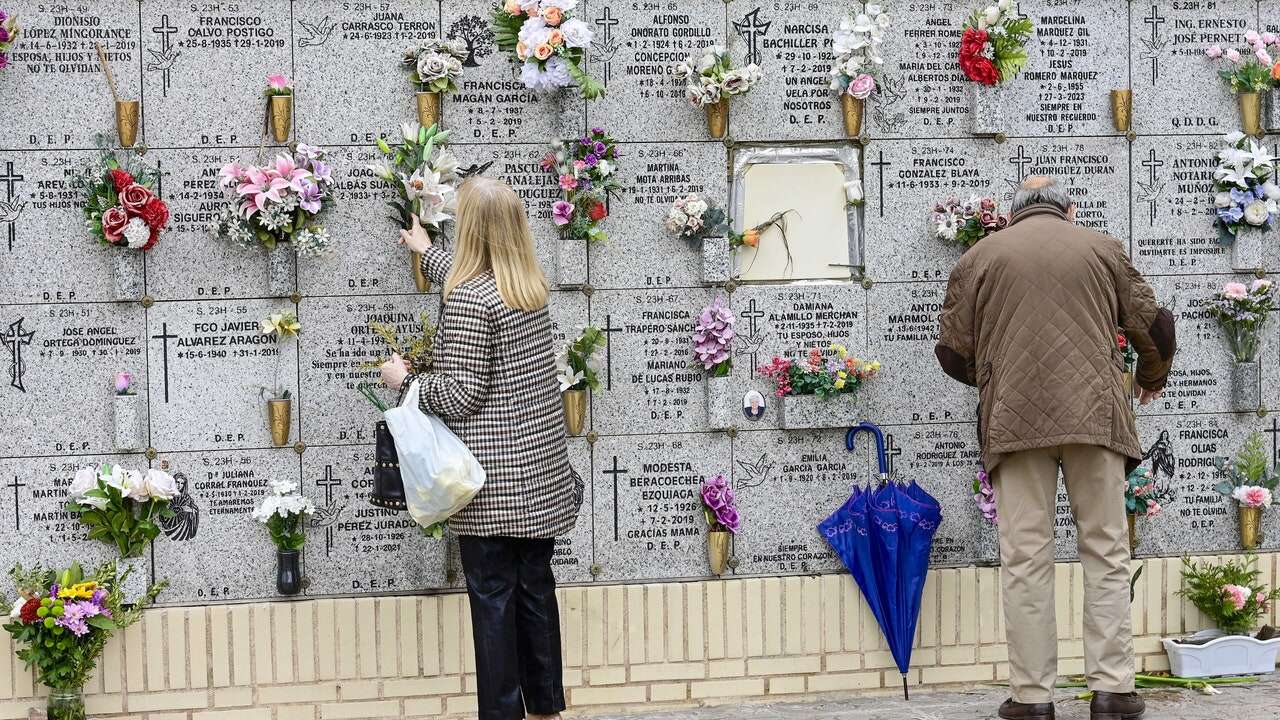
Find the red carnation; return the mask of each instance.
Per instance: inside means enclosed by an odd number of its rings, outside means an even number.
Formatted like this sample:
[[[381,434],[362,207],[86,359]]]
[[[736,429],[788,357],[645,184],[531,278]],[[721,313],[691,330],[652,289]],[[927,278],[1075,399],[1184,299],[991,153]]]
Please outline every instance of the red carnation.
[[[118,244],[123,242],[123,232],[130,219],[127,212],[123,208],[116,206],[104,211],[102,218],[102,227],[105,238],[110,244]]]
[[[161,229],[166,225],[170,217],[170,212],[165,202],[153,196],[137,214],[153,229]]]
[[[37,613],[41,605],[39,599],[35,598],[29,598],[20,610],[20,619],[22,623],[29,624],[36,623],[39,619]]]
[[[1117,333],[1117,342],[1120,349],[1123,350],[1127,347],[1128,343],[1126,336],[1122,333]]]
[[[119,200],[121,205],[132,214],[139,214],[144,206],[154,197],[149,189],[138,183],[135,182],[122,189],[119,193]]]
[[[146,244],[143,245],[141,249],[144,252],[151,250],[157,243],[160,235],[160,228],[152,226],[151,229],[150,236]]]
[[[965,30],[962,37],[959,55],[959,64],[962,70],[969,79],[984,85],[993,86],[999,82],[999,74],[994,64],[981,54],[989,38],[985,31],[970,28]]]
[[[116,191],[118,193],[124,190],[124,188],[134,183],[134,178],[126,171],[118,169],[111,169],[110,175]]]
[[[599,202],[592,206],[589,212],[589,216],[592,221],[599,221],[607,217],[608,213],[605,203]]]

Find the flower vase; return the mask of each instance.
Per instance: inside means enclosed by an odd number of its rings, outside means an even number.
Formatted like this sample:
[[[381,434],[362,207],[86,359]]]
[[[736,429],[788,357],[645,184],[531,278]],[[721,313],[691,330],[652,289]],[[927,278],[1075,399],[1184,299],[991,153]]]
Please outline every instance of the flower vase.
[[[1134,555],[1139,544],[1139,539],[1137,531],[1137,515],[1134,513],[1127,513],[1128,538],[1131,555]]]
[[[557,249],[557,283],[563,287],[578,287],[586,283],[588,256],[586,241],[561,234],[558,240]]]
[[[274,297],[283,297],[291,295],[294,291],[294,280],[296,264],[296,256],[290,243],[277,242],[274,247],[267,250],[269,294]]]
[[[1126,133],[1130,131],[1132,114],[1132,89],[1112,89],[1110,93],[1110,104],[1113,122],[1113,126],[1117,132]]]
[[[423,258],[422,254],[414,251],[410,251],[411,265],[411,269],[415,286],[418,292],[423,293],[428,292],[431,287],[430,281],[426,275],[423,268]]]
[[[140,118],[140,102],[135,100],[123,100],[115,102],[116,118],[116,126],[121,147],[130,148],[136,144]]]
[[[779,426],[783,429],[793,430],[804,429],[845,428],[855,425],[860,421],[856,393],[841,393],[825,398],[814,395],[786,395],[778,399]]]
[[[114,445],[116,450],[125,451],[146,449],[146,442],[145,405],[140,395],[134,394],[115,395],[113,404],[114,424]]]
[[[1237,98],[1240,114],[1241,130],[1247,135],[1258,137],[1263,134],[1262,125],[1262,97],[1260,93],[1254,92],[1238,93]]]
[[[1260,363],[1255,360],[1247,362],[1235,362],[1232,367],[1231,378],[1232,410],[1236,412],[1252,412],[1257,410],[1261,403],[1260,372]]]
[[[268,424],[272,442],[277,447],[283,447],[288,443],[291,432],[291,399],[287,398],[269,399],[267,403]]]
[[[704,238],[702,245],[702,283],[708,285],[716,285],[726,282],[731,279],[731,255],[728,238],[724,237]]]
[[[1256,507],[1239,506],[1239,529],[1242,548],[1246,551],[1254,551],[1260,543],[1261,537],[1261,520],[1262,508]]]
[[[865,100],[854,97],[846,92],[841,94],[840,99],[842,116],[846,137],[852,139],[860,137],[862,130],[865,106]]]
[[[1236,235],[1231,245],[1231,263],[1232,269],[1238,272],[1253,272],[1259,268],[1264,267],[1263,248],[1264,232],[1260,230],[1241,229]]]
[[[278,594],[288,596],[296,595],[302,590],[302,571],[300,565],[300,550],[277,550],[277,574],[276,585]]]
[[[562,392],[562,403],[567,433],[571,436],[581,436],[585,425],[588,393],[586,389],[570,389]]]
[[[291,132],[293,107],[293,95],[272,95],[270,99],[269,109],[271,133],[274,140],[278,143],[285,143],[289,140]]]
[[[148,586],[148,574],[147,569],[148,563],[145,557],[122,557],[117,562],[117,576],[124,602],[135,605],[146,593]]]
[[[708,427],[715,430],[726,430],[734,426],[734,416],[735,404],[732,391],[733,384],[730,376],[715,377],[706,376],[705,399],[708,422]]]
[[[441,94],[437,92],[416,92],[416,104],[418,121],[421,126],[428,129],[439,123],[441,108]]]
[[[706,115],[709,134],[713,139],[723,139],[727,132],[730,100],[728,96],[722,96],[718,102],[704,105]]]
[[[971,112],[971,132],[975,135],[993,136],[1003,131],[1004,123],[1004,105],[1005,99],[1002,85],[987,86],[974,82],[968,82],[969,103]]]
[[[731,533],[721,530],[719,531],[709,531],[707,537],[707,546],[708,560],[711,574],[718,576],[723,575],[726,569],[729,556],[730,537]]]
[[[112,249],[113,299],[117,301],[134,301],[140,299],[144,291],[143,272],[143,257],[141,251],[129,249]]]
[[[46,720],[87,720],[83,694],[83,688],[50,688],[46,704]]]

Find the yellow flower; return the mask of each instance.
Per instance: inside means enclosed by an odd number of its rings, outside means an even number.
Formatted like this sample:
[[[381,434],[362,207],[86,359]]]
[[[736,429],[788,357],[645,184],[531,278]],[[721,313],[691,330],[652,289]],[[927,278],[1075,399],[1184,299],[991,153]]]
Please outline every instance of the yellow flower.
[[[849,355],[846,347],[840,344],[836,343],[832,343],[830,346],[830,350],[836,352],[841,360],[845,359]]]
[[[77,584],[66,587],[59,590],[58,597],[62,599],[91,599],[97,588],[97,583],[92,581]]]
[[[838,390],[843,389],[846,383],[844,379],[837,379],[834,383],[834,388]]]
[[[837,372],[838,379],[842,381],[846,379],[847,377],[847,372],[843,370],[841,370]]]
[[[275,333],[278,339],[296,337],[300,331],[300,323],[295,313],[291,312],[274,313],[261,322],[261,333],[268,335]]]

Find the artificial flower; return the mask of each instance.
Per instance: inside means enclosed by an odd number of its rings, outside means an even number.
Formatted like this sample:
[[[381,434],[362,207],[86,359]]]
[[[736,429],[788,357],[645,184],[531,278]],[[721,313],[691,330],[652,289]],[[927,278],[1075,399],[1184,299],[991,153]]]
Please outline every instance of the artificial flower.
[[[130,220],[129,214],[124,208],[116,206],[108,209],[102,214],[101,224],[105,238],[109,243],[118,244],[123,240],[123,233]]]
[[[1243,610],[1253,592],[1250,588],[1232,584],[1223,585],[1222,593],[1228,602],[1237,610]]]
[[[292,88],[292,83],[287,76],[280,74],[276,74],[267,76],[269,90],[279,94],[287,94]]]
[[[553,222],[557,225],[562,226],[567,224],[571,221],[574,214],[574,207],[571,203],[561,200],[553,202]]]
[[[1244,486],[1236,487],[1232,493],[1232,497],[1238,501],[1242,507],[1257,508],[1268,508],[1272,503],[1272,493],[1266,488],[1258,486]]]
[[[292,312],[273,313],[261,322],[261,332],[265,335],[274,334],[280,339],[295,337],[299,334],[301,326],[296,314]]]
[[[876,80],[869,74],[863,73],[854,78],[848,85],[848,94],[858,99],[866,99],[876,90]]]

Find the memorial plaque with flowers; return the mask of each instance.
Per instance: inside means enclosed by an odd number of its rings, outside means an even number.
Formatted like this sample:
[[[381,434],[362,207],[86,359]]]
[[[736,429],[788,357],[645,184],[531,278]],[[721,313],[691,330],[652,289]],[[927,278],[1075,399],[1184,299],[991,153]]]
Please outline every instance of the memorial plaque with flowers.
[[[583,99],[593,100],[604,94],[604,86],[585,72],[583,63],[594,36],[586,22],[569,15],[577,7],[577,0],[507,0],[493,10],[491,28],[497,47],[510,54],[512,62],[519,66],[521,80],[527,89],[552,90],[576,85]]]
[[[853,18],[844,18],[834,36],[833,49],[835,56],[831,71],[832,78],[831,87],[839,99],[846,136],[854,139],[861,134],[866,100],[877,90],[884,61],[882,50],[886,32],[891,27],[891,18],[881,5],[869,4],[864,11]]]
[[[1214,173],[1215,186],[1214,205],[1219,244],[1231,246],[1233,270],[1251,271],[1264,266],[1262,245],[1264,234],[1261,230],[1272,228],[1280,211],[1280,187],[1274,181],[1274,157],[1265,145],[1261,145],[1254,139],[1236,131],[1225,136],[1228,146],[1218,153],[1218,166]]]
[[[972,132],[977,135],[993,135],[1004,131],[1004,112],[1007,102],[1000,92],[1003,85],[1017,75],[1028,62],[1026,45],[1033,31],[1031,19],[1020,15],[1016,0],[1001,0],[996,4],[973,13],[965,24],[958,57],[960,68],[973,83],[970,88]]]

